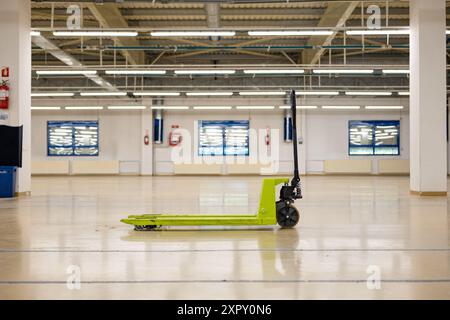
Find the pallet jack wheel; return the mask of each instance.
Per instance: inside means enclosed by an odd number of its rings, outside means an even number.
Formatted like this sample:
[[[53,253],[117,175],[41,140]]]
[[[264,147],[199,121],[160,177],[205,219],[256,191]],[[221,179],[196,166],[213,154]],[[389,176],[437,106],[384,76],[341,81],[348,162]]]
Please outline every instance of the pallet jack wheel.
[[[298,223],[299,219],[299,213],[297,209],[293,206],[289,204],[284,202],[278,201],[276,205],[277,210],[276,211],[276,219],[278,224],[283,228],[292,228]]]
[[[142,226],[136,225],[134,229],[136,231],[149,231],[154,229],[158,226],[154,225],[144,225]]]

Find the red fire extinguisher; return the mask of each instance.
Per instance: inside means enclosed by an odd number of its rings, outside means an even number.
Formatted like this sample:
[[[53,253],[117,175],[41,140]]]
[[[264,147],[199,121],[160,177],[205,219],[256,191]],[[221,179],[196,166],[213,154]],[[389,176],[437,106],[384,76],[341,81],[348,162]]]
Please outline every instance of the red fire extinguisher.
[[[9,107],[9,88],[8,84],[9,72],[9,68],[7,67],[2,67],[1,70],[1,76],[2,78],[6,78],[6,80],[3,80],[0,84],[0,109],[8,109]]]
[[[176,146],[181,143],[182,139],[182,137],[181,133],[176,130],[177,129],[180,127],[177,125],[172,125],[172,129],[176,129],[174,130],[172,130],[169,135],[169,145],[172,146]]]
[[[149,145],[149,132],[147,129],[144,137],[144,143],[145,145]]]
[[[3,67],[1,70],[1,77],[4,78],[9,78],[9,67]]]
[[[0,86],[0,109],[8,109],[9,107],[9,87],[6,81],[3,81]]]
[[[265,143],[268,147],[270,144],[270,129],[268,126],[266,129],[265,142]]]

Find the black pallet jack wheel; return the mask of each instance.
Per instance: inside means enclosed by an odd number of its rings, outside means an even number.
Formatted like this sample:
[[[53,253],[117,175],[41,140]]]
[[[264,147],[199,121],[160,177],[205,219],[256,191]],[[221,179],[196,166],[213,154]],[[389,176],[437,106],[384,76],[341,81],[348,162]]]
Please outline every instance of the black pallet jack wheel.
[[[276,217],[277,223],[283,228],[292,228],[298,223],[299,219],[299,213],[297,209],[293,206],[289,204],[282,202],[277,202],[277,206]]]
[[[157,227],[154,225],[146,225],[140,226],[136,225],[134,229],[136,231],[149,231],[154,229]]]

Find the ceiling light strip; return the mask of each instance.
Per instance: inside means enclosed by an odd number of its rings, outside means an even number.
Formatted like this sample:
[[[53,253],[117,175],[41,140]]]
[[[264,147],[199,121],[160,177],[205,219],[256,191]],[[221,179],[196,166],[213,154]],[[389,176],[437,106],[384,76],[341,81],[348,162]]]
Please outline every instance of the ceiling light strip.
[[[69,37],[78,37],[82,36],[99,37],[134,37],[138,35],[138,32],[134,31],[54,31],[53,34],[54,36]]]
[[[364,96],[390,96],[394,93],[390,91],[347,91],[346,90],[345,95]]]
[[[232,106],[194,106],[193,109],[198,110],[228,110],[232,109]]]
[[[346,33],[348,35],[408,35],[410,34],[410,30],[406,28],[404,29],[384,29],[366,30],[368,29],[362,30],[347,30]]]
[[[80,92],[80,95],[83,96],[126,96],[127,94],[127,92],[118,92],[113,91],[109,92]]]
[[[65,106],[67,107],[63,107],[67,110],[102,110],[105,108],[102,106]]]
[[[311,106],[301,105],[297,105],[296,109],[316,109],[319,107],[317,106]],[[291,109],[291,106],[289,105],[285,105],[283,106],[279,106],[279,109]]]
[[[322,106],[322,109],[328,109],[345,110],[353,110],[360,109],[360,106]]]
[[[174,73],[178,75],[216,75],[214,74],[221,75],[226,75],[233,74],[237,71],[235,70],[223,70],[217,69],[219,70],[210,69],[206,70],[202,70],[196,69],[198,70],[175,70]]]
[[[151,109],[156,110],[186,110],[190,108],[187,106],[152,106]]]
[[[251,36],[312,36],[316,35],[321,36],[327,36],[331,35],[335,32],[334,31],[328,30],[269,30],[265,31],[248,31],[248,35]]]
[[[236,106],[236,109],[241,110],[268,110],[273,109],[276,107],[272,106]]]
[[[245,96],[259,96],[264,95],[269,96],[267,95],[274,96],[279,96],[286,95],[286,92],[284,91],[242,91],[238,93],[240,94],[238,95]]]
[[[154,37],[221,37],[219,36],[226,37],[230,37],[235,36],[236,32],[234,31],[153,31],[155,32],[150,32],[150,35]]]
[[[186,92],[186,95],[189,96],[229,96],[233,95],[233,92]]]
[[[61,108],[62,107],[46,106],[33,106],[32,105],[31,110],[60,110]]]
[[[371,69],[313,69],[313,73],[316,74],[373,74],[375,70]]]
[[[93,75],[97,74],[97,71],[93,70],[40,70],[36,71],[37,76],[38,75]]]
[[[133,92],[133,95],[136,96],[179,96],[180,94],[180,92],[153,92],[149,91],[151,92]]]
[[[243,70],[244,74],[304,74],[306,70],[302,69],[249,69],[247,70]]]
[[[166,70],[107,70],[106,69],[105,74],[112,75],[162,75],[166,74]]]
[[[339,95],[340,94],[339,91],[296,91],[296,95],[311,95],[318,96],[322,95],[331,96]]]
[[[365,109],[372,110],[400,110],[404,108],[403,106],[365,106]]]
[[[141,110],[146,109],[146,106],[136,106],[131,105],[127,106],[108,106],[107,108],[110,110]]]
[[[31,93],[31,97],[70,97],[74,96],[75,93],[63,92],[51,92],[47,93],[39,92],[34,92],[36,93]]]

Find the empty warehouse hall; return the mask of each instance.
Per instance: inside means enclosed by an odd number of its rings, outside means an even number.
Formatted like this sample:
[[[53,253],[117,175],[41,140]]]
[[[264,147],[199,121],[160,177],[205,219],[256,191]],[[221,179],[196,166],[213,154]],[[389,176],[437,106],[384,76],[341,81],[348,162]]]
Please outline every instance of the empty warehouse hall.
[[[210,1],[164,1],[114,0],[92,1],[0,0],[0,245],[0,301],[22,300],[154,300],[139,306],[166,318],[183,319],[251,317],[270,318],[302,309],[301,300],[450,300],[450,210],[448,196],[450,167],[449,118],[447,77],[450,2],[445,0],[297,1],[256,0]],[[100,310],[137,313],[138,306],[117,304]],[[84,308],[66,305],[76,313]],[[36,310],[15,305],[14,310]],[[337,310],[330,305],[314,309]],[[383,309],[372,305],[369,309],[379,312]]]

